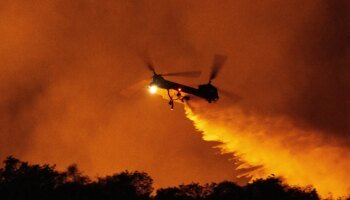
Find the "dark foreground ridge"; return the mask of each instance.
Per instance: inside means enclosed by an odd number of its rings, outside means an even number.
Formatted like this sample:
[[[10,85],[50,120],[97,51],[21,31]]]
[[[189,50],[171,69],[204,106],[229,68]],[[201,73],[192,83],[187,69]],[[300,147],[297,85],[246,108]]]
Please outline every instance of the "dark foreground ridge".
[[[135,171],[133,172],[126,171],[109,176],[99,178],[93,181],[79,172],[76,165],[69,166],[66,171],[62,172],[55,170],[55,166],[30,164],[19,160],[13,157],[8,157],[4,162],[3,166],[0,170],[0,200],[20,200],[24,199],[53,200],[59,199],[70,200],[80,199],[87,200],[93,199],[106,200],[208,200],[255,200],[259,199],[290,200],[314,200],[319,199],[316,190],[310,187],[304,188],[292,187],[282,184],[278,178],[272,177],[265,179],[259,179],[242,187],[232,182],[227,181],[202,185],[195,183],[173,187],[158,189],[153,195],[153,180],[147,173]]]

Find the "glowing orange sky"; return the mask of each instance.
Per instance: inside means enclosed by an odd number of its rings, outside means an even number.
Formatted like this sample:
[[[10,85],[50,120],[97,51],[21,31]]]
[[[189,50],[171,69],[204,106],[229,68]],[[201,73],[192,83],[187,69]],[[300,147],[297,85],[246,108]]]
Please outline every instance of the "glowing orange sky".
[[[211,148],[214,144],[202,141],[201,136],[186,117],[180,105],[172,113],[167,106],[167,102],[156,96],[151,96],[142,90],[129,97],[122,96],[119,92],[141,80],[150,79],[151,73],[147,71],[138,55],[145,49],[149,50],[160,72],[192,70],[203,70],[203,76],[198,79],[175,79],[188,84],[195,85],[206,81],[212,58],[215,53],[226,54],[229,58],[215,84],[243,97],[238,106],[245,112],[262,116],[287,116],[293,125],[306,130],[316,130],[332,142],[349,144],[349,70],[349,23],[349,1],[310,2],[300,1],[287,2],[281,1],[182,1],[40,1],[34,2],[5,0],[0,2],[0,104],[1,158],[11,154],[28,161],[55,163],[61,168],[76,162],[84,172],[93,176],[115,172],[126,169],[144,170],[154,177],[158,185],[169,185],[192,181],[215,181],[234,178],[237,174],[229,156],[219,155],[219,151]],[[225,100],[218,103],[223,106],[231,103]]]

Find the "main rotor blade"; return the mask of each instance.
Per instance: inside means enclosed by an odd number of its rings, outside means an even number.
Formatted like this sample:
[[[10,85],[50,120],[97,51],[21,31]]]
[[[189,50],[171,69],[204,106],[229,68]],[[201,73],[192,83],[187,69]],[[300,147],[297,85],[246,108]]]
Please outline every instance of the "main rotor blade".
[[[201,73],[201,71],[187,71],[183,72],[179,72],[171,73],[162,74],[162,76],[176,76],[191,77],[199,77]]]
[[[143,90],[141,89],[146,89],[149,84],[149,80],[142,80],[140,81],[135,83],[125,88],[120,91],[120,94],[126,97],[129,97],[141,91]]]
[[[221,55],[215,55],[214,58],[213,62],[212,69],[209,79],[209,81],[210,81],[216,78],[218,73],[224,64],[227,58],[227,56]]]
[[[153,62],[148,52],[147,51],[143,53],[142,53],[141,57],[147,68],[154,73],[155,73],[155,69],[153,63]]]

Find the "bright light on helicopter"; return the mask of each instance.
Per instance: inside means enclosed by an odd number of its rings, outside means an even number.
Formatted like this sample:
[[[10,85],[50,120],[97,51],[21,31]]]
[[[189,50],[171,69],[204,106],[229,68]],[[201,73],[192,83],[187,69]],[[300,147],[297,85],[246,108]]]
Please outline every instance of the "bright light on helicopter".
[[[157,92],[158,88],[156,85],[153,85],[149,86],[149,91],[151,94],[155,94]]]

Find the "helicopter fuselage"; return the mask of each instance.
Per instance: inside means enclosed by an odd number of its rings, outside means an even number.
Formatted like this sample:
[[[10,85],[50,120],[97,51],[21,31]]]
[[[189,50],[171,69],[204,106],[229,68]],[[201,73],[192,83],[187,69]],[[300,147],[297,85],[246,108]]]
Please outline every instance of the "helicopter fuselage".
[[[168,90],[176,90],[178,93],[178,97],[182,92],[187,94],[191,94],[197,96],[206,100],[210,103],[218,100],[219,98],[217,90],[217,88],[209,83],[200,85],[196,88],[188,86],[178,83],[166,80],[161,75],[155,74],[151,83],[150,84],[151,86],[154,85],[160,88]],[[187,95],[185,99],[189,98]]]

